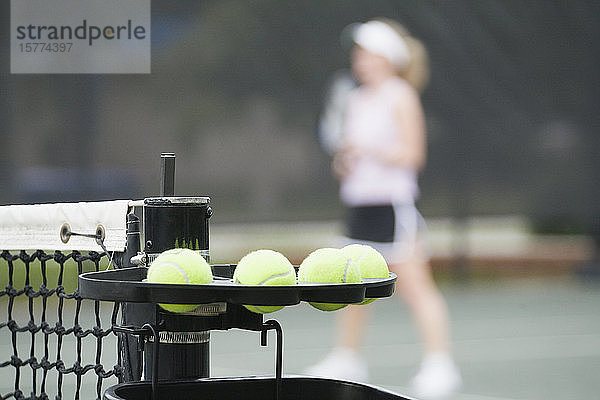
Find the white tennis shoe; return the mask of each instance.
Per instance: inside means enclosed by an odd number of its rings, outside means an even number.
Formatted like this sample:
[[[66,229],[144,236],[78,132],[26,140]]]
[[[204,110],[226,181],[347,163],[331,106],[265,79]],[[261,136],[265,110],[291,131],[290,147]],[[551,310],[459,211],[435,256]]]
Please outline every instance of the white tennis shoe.
[[[458,368],[455,364],[450,356],[446,354],[432,354],[426,356],[422,362],[420,370],[412,380],[411,385],[412,392],[416,398],[427,400],[439,400],[447,398],[461,389],[462,385],[462,379]]]
[[[365,383],[368,381],[368,370],[365,362],[356,351],[343,348],[336,348],[324,359],[318,363],[306,369],[305,374],[313,376],[353,381]]]

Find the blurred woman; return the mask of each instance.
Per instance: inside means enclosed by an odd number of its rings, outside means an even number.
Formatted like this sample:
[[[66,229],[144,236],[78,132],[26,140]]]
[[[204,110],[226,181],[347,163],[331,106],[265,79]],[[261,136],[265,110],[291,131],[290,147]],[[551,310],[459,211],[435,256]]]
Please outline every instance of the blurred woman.
[[[346,235],[348,243],[361,243],[371,245],[384,255],[391,270],[397,275],[396,289],[408,306],[418,326],[424,345],[424,353],[420,369],[412,381],[414,395],[424,398],[441,398],[457,390],[461,385],[461,378],[450,352],[447,306],[433,279],[423,241],[424,221],[414,204],[418,196],[417,178],[426,161],[426,142],[424,116],[418,92],[426,85],[428,73],[425,49],[419,41],[407,34],[403,27],[390,20],[379,19],[353,26],[351,33],[353,44],[351,56],[351,70],[359,85],[350,92],[345,107],[341,140],[335,147],[333,170],[340,183],[340,198],[347,207]],[[337,347],[321,362],[307,370],[307,374],[362,381],[369,380],[366,365],[359,354],[369,306],[348,306],[340,312]]]

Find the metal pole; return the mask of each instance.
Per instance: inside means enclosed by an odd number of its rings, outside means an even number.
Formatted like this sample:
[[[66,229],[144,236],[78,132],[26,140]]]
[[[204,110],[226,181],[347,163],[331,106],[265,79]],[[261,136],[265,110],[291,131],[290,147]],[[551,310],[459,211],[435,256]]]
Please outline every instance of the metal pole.
[[[160,192],[160,196],[163,197],[174,196],[175,180],[175,153],[161,153],[161,171]]]

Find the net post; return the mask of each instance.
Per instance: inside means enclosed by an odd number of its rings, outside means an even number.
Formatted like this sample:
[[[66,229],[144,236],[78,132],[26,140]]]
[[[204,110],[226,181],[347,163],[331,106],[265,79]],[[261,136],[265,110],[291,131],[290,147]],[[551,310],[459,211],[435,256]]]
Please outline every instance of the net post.
[[[122,342],[119,349],[122,358],[123,374],[123,381],[127,382],[141,380],[143,372],[143,361],[141,343],[139,338],[125,333],[119,333]],[[127,216],[127,238],[126,247],[121,264],[123,268],[135,267],[131,260],[135,256],[140,252],[141,248],[140,218],[132,211]],[[121,305],[121,321],[123,325],[129,325],[133,316],[138,314],[151,315],[152,305],[123,302]]]
[[[123,256],[122,267],[127,268],[136,266],[131,261],[133,257],[137,256],[141,249],[141,242],[140,219],[133,211],[127,214],[127,233],[126,250]]]

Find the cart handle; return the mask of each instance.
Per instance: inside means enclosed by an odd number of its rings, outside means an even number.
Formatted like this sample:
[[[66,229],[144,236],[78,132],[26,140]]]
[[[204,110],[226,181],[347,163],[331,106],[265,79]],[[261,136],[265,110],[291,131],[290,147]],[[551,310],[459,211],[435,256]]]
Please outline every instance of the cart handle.
[[[122,326],[114,325],[113,330],[118,333],[127,333],[140,336],[141,341],[140,345],[143,347],[143,342],[146,336],[154,336],[154,341],[153,364],[151,382],[151,400],[158,400],[158,368],[159,356],[160,336],[158,333],[157,327],[150,323],[146,323],[140,328],[136,328],[132,326]]]
[[[281,392],[282,382],[282,361],[283,339],[283,334],[281,326],[276,320],[269,320],[263,323],[263,328],[261,332],[261,346],[267,346],[267,334],[268,330],[276,330],[276,354],[275,377],[275,400],[279,400]]]

